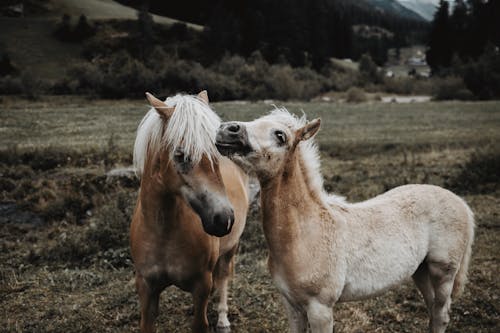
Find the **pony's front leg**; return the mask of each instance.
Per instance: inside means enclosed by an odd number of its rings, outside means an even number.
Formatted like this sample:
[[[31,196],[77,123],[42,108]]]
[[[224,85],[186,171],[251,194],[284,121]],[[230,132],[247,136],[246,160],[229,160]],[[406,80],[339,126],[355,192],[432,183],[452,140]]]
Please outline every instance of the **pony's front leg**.
[[[217,332],[223,333],[224,332],[230,332],[230,323],[227,316],[228,310],[227,300],[228,298],[228,286],[229,278],[227,277],[221,281],[219,287],[218,285],[219,291],[219,295],[220,299],[217,308],[218,315],[217,328]]]
[[[228,319],[228,306],[227,302],[228,298],[228,287],[229,281],[233,274],[234,270],[234,260],[238,245],[219,258],[214,271],[214,282],[219,294],[219,302],[217,308],[218,316],[217,327],[217,332],[222,333],[230,332],[230,323]]]
[[[310,326],[312,333],[333,333],[333,311],[332,307],[321,303],[313,299],[309,304],[307,308],[307,316]]]
[[[162,289],[156,289],[152,288],[144,278],[140,275],[136,273],[136,287],[139,297],[140,306],[141,310],[140,331],[142,333],[150,333],[155,332],[155,321],[158,314],[158,310],[159,296]]]
[[[208,301],[212,286],[212,274],[209,272],[202,276],[195,286],[192,293],[193,297],[194,309],[194,319],[192,329],[193,333],[208,333],[209,325],[207,317],[207,313]]]
[[[307,320],[306,313],[300,309],[291,304],[286,297],[283,296],[282,299],[286,309],[290,327],[290,333],[305,333],[307,329]]]

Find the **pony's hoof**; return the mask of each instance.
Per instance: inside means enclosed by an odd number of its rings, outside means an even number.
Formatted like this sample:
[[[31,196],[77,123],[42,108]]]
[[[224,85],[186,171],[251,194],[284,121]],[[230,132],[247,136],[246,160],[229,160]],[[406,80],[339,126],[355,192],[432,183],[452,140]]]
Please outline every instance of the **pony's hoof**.
[[[227,314],[226,312],[219,313],[216,329],[217,333],[227,333],[231,331],[230,327],[230,323],[228,319]]]

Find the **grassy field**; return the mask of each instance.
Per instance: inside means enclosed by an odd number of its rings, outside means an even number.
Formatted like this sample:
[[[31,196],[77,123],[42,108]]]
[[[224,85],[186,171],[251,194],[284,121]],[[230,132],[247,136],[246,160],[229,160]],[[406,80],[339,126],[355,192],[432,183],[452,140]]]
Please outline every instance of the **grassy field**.
[[[148,108],[144,101],[100,101],[63,97],[42,99],[36,102],[3,97],[0,106],[0,241],[0,332],[122,332],[137,331],[139,316],[137,297],[132,282],[133,270],[128,251],[128,226],[138,187],[138,180],[126,177],[109,178],[105,173],[111,169],[130,165],[135,129]],[[454,302],[449,332],[499,332],[500,226],[500,102],[468,103],[451,102],[415,104],[367,104],[285,103],[289,110],[299,113],[303,110],[309,118],[321,117],[323,121],[318,138],[322,152],[323,172],[327,189],[355,201],[369,198],[395,186],[408,183],[431,183],[449,188],[465,198],[476,214],[477,226],[469,283],[463,296]],[[249,219],[242,241],[230,294],[230,317],[234,332],[287,332],[287,324],[278,293],[272,284],[266,266],[267,250],[257,212],[253,212]],[[426,332],[427,316],[423,301],[411,282],[369,301],[341,304],[335,307],[336,332]],[[192,314],[190,295],[170,287],[162,295],[158,331],[187,332]],[[267,103],[214,103],[214,108],[223,119],[250,120],[272,109]],[[212,301],[208,320],[213,324],[217,320]]]

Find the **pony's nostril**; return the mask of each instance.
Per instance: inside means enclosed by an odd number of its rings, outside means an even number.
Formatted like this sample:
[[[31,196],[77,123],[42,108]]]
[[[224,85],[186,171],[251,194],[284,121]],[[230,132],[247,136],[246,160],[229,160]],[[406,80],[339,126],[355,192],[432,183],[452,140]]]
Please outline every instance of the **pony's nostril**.
[[[233,214],[232,214],[228,217],[227,226],[227,230],[229,231],[231,230],[234,223],[235,219]]]
[[[229,126],[228,124],[227,130],[230,132],[236,133],[239,132],[240,128],[241,127],[237,124],[230,124]]]

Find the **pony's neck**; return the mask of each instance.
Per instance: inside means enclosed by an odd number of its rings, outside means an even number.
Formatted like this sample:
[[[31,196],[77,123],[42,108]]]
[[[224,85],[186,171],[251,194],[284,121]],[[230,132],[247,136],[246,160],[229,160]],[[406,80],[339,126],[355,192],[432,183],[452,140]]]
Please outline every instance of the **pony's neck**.
[[[177,201],[181,200],[178,195],[165,191],[164,187],[161,179],[157,179],[155,175],[144,175],[144,176],[141,182],[141,189],[140,193],[143,210],[145,224],[159,232],[163,230],[166,231],[171,228],[176,228],[175,223],[179,219],[175,218],[178,213],[179,206]]]
[[[261,204],[263,215],[263,227],[266,238],[271,251],[271,256],[282,251],[281,247],[285,246],[305,238],[304,230],[307,230],[306,224],[311,223],[317,223],[319,214],[323,214],[326,209],[323,202],[320,197],[320,191],[314,188],[310,183],[306,167],[299,151],[297,149],[293,154],[279,175],[268,181],[261,181]]]

